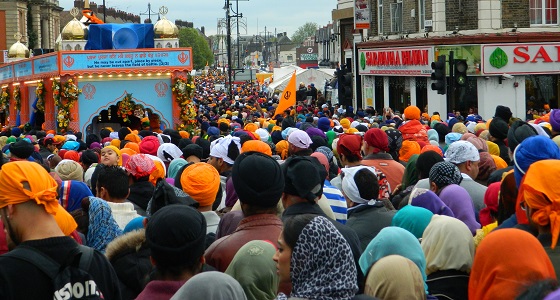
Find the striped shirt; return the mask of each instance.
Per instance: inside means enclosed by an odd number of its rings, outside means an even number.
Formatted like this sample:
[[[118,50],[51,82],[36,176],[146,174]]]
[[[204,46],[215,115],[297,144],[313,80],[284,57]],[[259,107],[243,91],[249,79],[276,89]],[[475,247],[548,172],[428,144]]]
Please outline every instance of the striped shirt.
[[[334,214],[337,221],[343,224],[346,224],[347,218],[347,204],[345,199],[342,193],[339,189],[335,187],[327,180],[325,180],[323,189],[323,193],[325,196]]]

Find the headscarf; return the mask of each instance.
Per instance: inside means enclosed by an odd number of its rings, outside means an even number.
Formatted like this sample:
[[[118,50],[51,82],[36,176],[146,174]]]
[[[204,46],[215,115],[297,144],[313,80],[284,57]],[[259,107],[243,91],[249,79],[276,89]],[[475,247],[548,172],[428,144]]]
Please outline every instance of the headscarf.
[[[435,183],[438,188],[442,188],[452,184],[460,184],[462,180],[462,176],[460,171],[457,166],[451,163],[443,161],[445,162],[439,162],[433,165],[429,173],[429,181]]]
[[[493,299],[514,299],[518,296],[520,291],[535,282],[546,279],[556,280],[555,270],[547,254],[539,241],[529,233],[523,230],[507,228],[493,231],[481,241],[476,252],[470,276],[468,292],[470,299],[488,300]]]
[[[34,201],[39,205],[43,205],[47,212],[54,215],[58,206],[57,191],[58,186],[56,182],[46,171],[42,166],[35,162],[23,161],[15,161],[4,164],[0,171],[0,208],[10,205],[20,204],[29,201]]]
[[[440,142],[439,141],[439,136],[436,130],[434,129],[429,129],[427,132],[429,142],[430,141]]]
[[[476,220],[474,210],[474,205],[472,200],[470,196],[466,190],[462,187],[456,184],[452,184],[447,186],[440,192],[439,196],[442,201],[452,210],[456,218],[464,222],[469,228],[473,236],[476,234],[476,230],[480,228],[480,224]]]
[[[470,273],[474,257],[475,250],[473,237],[468,227],[458,219],[446,216],[434,215],[430,223],[424,232],[421,245],[426,258],[426,274],[428,275],[436,271],[455,270]]]
[[[119,227],[112,215],[111,209],[105,200],[95,197],[89,197],[90,206],[89,209],[89,219],[88,232],[86,238],[86,245],[104,253],[107,245],[117,237],[121,235],[122,231]]]
[[[417,266],[409,259],[399,255],[390,255],[382,258],[373,265],[366,279],[364,294],[377,298],[387,300],[397,300],[401,299],[422,300],[426,298],[426,294],[424,288],[422,274]]]
[[[462,123],[455,123],[452,128],[452,132],[455,132],[460,134],[464,134],[468,132],[468,130],[466,126]]]
[[[514,174],[517,186],[519,187],[521,180],[526,172],[532,164],[538,161],[548,159],[560,159],[560,148],[556,146],[554,142],[549,138],[541,136],[534,136],[526,139],[515,149],[513,154],[514,166]]]
[[[357,271],[350,246],[332,223],[324,217],[318,216],[309,222],[302,230],[292,251],[290,270],[292,285],[292,289],[290,297],[331,300],[338,299],[352,299],[358,290],[357,281]],[[286,295],[280,294],[277,299],[286,299]]]
[[[452,217],[456,217],[455,216],[449,207],[433,192],[429,190],[421,188],[417,188],[412,191],[409,197],[409,201],[410,205],[426,208],[434,214],[444,215]]]
[[[403,228],[390,226],[382,229],[373,240],[372,239],[360,257],[359,262],[363,274],[368,274],[371,267],[382,258],[391,255],[400,255],[413,261],[421,272],[423,281],[426,282],[426,273],[425,275],[426,262],[423,251],[417,238],[411,233]],[[424,283],[424,288],[427,293],[427,285]]]
[[[81,208],[81,203],[84,198],[93,196],[93,195],[90,189],[84,182],[71,180],[73,181],[63,181],[60,186],[59,193],[59,202],[63,208],[70,212]]]
[[[402,146],[403,141],[402,134],[399,130],[391,128],[385,131],[388,137],[388,145],[389,151],[394,160],[398,161],[399,156],[399,152]]]
[[[434,214],[427,209],[420,207],[410,205],[406,205],[395,214],[392,220],[391,226],[399,227],[407,230],[413,234],[417,238],[422,238],[424,231],[430,222]]]
[[[272,156],[272,151],[269,145],[266,143],[260,140],[250,140],[243,143],[243,144],[241,148],[241,153],[246,152],[254,151],[262,153],[267,155]]]
[[[492,214],[497,215],[498,211],[498,199],[501,186],[501,182],[496,182],[489,185],[485,193],[484,198],[484,203],[486,207],[480,210],[479,215],[479,219],[482,227],[490,224],[494,222]]]
[[[356,184],[355,180],[355,176],[359,171],[363,170],[367,170],[373,174],[377,177],[377,173],[375,169],[371,167],[367,166],[357,166],[355,167],[343,168],[342,171],[344,173],[344,177],[342,180],[342,190],[348,199],[355,203],[362,204],[371,203],[372,199],[374,204],[376,200],[375,198],[371,199],[365,199],[361,197],[359,189]]]
[[[418,154],[413,154],[410,158],[405,168],[405,171],[403,175],[402,184],[402,188],[405,189],[410,186],[414,185],[418,182],[419,178],[418,172],[416,166],[417,160],[419,156]]]
[[[239,282],[249,300],[274,299],[277,294],[279,279],[277,273],[276,264],[272,259],[276,252],[276,248],[270,241],[255,240],[247,243],[239,249],[231,262],[225,272]]]
[[[173,300],[192,299],[217,300],[227,299],[238,300],[248,300],[241,285],[233,278],[229,275],[215,271],[209,271],[200,273],[192,277],[177,291],[171,299]]]
[[[276,144],[276,150],[278,154],[279,156],[280,154],[281,159],[284,160],[288,157],[288,152],[289,144],[286,140],[282,140]]]
[[[500,156],[500,151],[499,146],[495,143],[490,141],[486,141],[488,149],[488,151],[491,155]]]
[[[154,171],[156,167],[154,161],[149,157],[145,154],[137,154],[130,157],[130,159],[126,162],[125,167],[126,171],[136,178],[139,178],[148,176]]]
[[[408,162],[411,156],[415,154],[420,154],[421,152],[421,148],[417,141],[406,140],[402,142],[402,146],[399,152],[399,158],[401,161]]]
[[[534,210],[531,218],[535,223],[541,226],[546,226],[550,225],[552,240],[551,248],[554,249],[557,243],[560,232],[560,190],[554,185],[560,181],[560,160],[543,160],[534,163],[530,166],[520,188],[521,198],[525,200],[528,206]]]
[[[486,182],[489,177],[497,168],[497,167],[493,158],[488,152],[480,152],[479,155],[480,158],[478,168],[479,166],[479,171],[476,178],[475,179],[481,182]]]
[[[168,167],[167,176],[167,178],[175,178],[180,169],[184,166],[188,164],[188,163],[185,159],[181,158],[178,158],[171,161]]]
[[[462,134],[454,132],[452,132],[445,135],[445,141],[446,145],[449,145],[455,142],[460,140],[462,136]]]

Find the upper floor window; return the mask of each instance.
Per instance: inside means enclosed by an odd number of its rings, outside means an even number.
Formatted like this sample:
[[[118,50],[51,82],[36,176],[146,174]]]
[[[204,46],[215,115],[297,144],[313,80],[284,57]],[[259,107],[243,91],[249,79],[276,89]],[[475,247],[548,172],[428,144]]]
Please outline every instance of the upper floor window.
[[[419,28],[421,31],[425,29],[424,20],[425,22],[425,0],[420,0],[418,1],[419,7],[418,6],[419,16]]]
[[[402,31],[402,0],[396,0],[399,2],[395,3],[391,3],[391,32],[394,33],[398,33]]]
[[[383,0],[378,0],[378,9],[377,13],[378,29],[378,34],[381,35],[384,33],[383,26]]]
[[[558,0],[530,0],[530,17],[531,25],[554,25],[558,24]]]

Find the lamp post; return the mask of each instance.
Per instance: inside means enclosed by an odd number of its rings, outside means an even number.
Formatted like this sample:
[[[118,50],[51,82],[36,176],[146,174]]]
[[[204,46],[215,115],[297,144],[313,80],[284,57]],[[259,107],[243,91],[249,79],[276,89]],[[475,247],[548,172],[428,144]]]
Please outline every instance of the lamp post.
[[[226,0],[226,2],[224,8],[226,11],[226,24],[227,28],[226,37],[227,57],[227,61],[228,67],[227,65],[228,79],[228,88],[229,98],[230,102],[233,98],[232,83],[232,72],[231,68],[232,64],[231,59],[231,27],[230,4],[230,0]]]

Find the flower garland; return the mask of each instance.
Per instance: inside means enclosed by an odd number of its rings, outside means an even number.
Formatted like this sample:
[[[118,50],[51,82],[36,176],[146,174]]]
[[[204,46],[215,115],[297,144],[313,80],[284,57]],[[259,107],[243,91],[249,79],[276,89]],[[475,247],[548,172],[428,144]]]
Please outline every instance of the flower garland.
[[[35,93],[37,97],[36,110],[39,112],[44,112],[45,107],[44,106],[44,92],[45,90],[43,81],[38,81]]]
[[[20,111],[21,109],[21,96],[20,89],[19,85],[16,85],[14,88],[13,92],[13,96],[15,104],[16,111]]]
[[[127,117],[131,115],[132,115],[133,111],[134,111],[135,105],[134,101],[131,101],[132,97],[132,93],[127,93],[120,102],[119,101],[117,115],[122,118],[124,122],[128,122],[131,120]]]
[[[58,124],[59,129],[66,131],[69,125],[70,121],[72,121],[70,111],[73,106],[75,101],[77,101],[79,96],[82,92],[78,87],[73,81],[74,80],[70,79],[62,85],[58,80],[53,80],[53,96],[55,104],[58,108],[57,118]]]
[[[6,111],[6,113],[9,109],[9,100],[10,98],[9,91],[8,87],[3,87],[0,96],[0,111]]]
[[[176,99],[180,109],[180,113],[179,117],[180,123],[176,125],[178,130],[185,130],[193,134],[196,127],[197,108],[192,99],[196,88],[194,82],[193,78],[189,73],[187,77],[181,76],[177,77],[174,82],[172,86],[172,91],[175,95]]]

